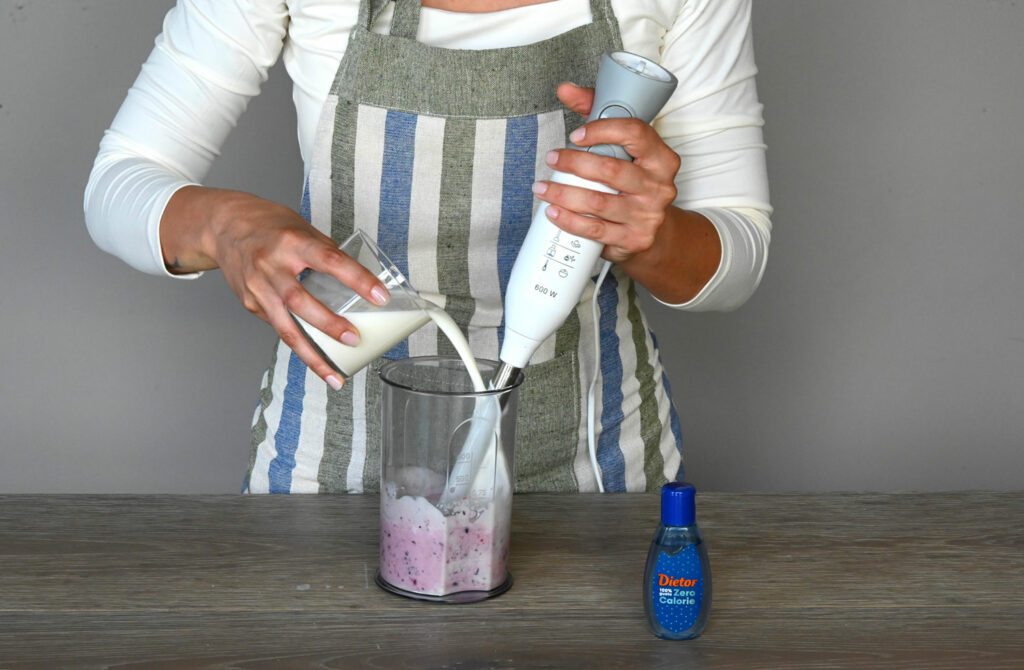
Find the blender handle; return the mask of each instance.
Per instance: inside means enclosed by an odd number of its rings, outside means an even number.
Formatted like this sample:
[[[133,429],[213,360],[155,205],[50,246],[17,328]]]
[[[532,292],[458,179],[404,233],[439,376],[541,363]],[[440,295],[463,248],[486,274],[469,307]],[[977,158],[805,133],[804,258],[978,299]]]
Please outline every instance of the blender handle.
[[[505,336],[499,356],[502,363],[517,368],[525,368],[541,342],[555,332],[578,303],[603,248],[599,242],[567,233],[546,218],[547,203],[542,202],[536,212],[512,269],[505,295]],[[649,123],[672,95],[678,82],[672,73],[644,57],[622,51],[604,53],[598,75],[594,101],[588,121],[604,118],[637,118]],[[555,171],[551,181],[604,192],[616,193],[607,186],[571,174]],[[632,160],[621,146],[605,144],[582,150],[627,160]]]

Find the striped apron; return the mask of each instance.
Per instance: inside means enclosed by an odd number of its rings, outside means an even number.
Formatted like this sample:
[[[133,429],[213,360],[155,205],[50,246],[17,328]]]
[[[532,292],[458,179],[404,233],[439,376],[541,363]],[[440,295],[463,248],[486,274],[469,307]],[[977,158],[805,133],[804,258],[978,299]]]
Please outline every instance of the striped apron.
[[[531,45],[478,51],[435,48],[415,41],[420,9],[418,0],[398,0],[389,35],[371,32],[385,0],[361,0],[358,19],[324,107],[300,213],[317,228],[341,242],[358,227],[375,240],[425,297],[443,307],[463,329],[476,357],[497,359],[503,336],[503,298],[511,268],[536,208],[531,183],[551,176],[544,159],[549,150],[566,146],[567,135],[583,121],[559,103],[554,90],[565,80],[592,87],[602,52],[622,47],[618,26],[608,0],[591,0],[593,22]],[[606,491],[651,490],[682,475],[679,427],[654,339],[640,310],[633,282],[614,267],[598,292],[600,342],[593,342],[592,282],[573,314],[534,354],[522,388],[515,461],[516,491],[597,490],[587,450],[587,391],[596,375],[597,454]],[[333,391],[280,341],[264,378],[253,424],[249,472],[245,492],[366,492],[379,490],[381,360],[353,376],[341,391]],[[384,355],[386,359],[456,352],[431,322]]]

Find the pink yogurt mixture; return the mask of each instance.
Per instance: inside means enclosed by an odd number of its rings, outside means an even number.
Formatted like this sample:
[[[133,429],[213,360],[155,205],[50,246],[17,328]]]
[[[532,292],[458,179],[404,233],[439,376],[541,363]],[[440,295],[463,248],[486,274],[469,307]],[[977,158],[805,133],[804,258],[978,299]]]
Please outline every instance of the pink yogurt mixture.
[[[439,509],[427,497],[409,495],[397,496],[395,483],[387,482],[382,497],[381,524],[381,576],[391,584],[406,590],[427,595],[442,595],[471,590],[489,591],[501,585],[507,577],[509,505],[496,505],[501,511],[496,514],[493,501],[480,509],[473,509],[467,501],[453,507],[447,516]]]

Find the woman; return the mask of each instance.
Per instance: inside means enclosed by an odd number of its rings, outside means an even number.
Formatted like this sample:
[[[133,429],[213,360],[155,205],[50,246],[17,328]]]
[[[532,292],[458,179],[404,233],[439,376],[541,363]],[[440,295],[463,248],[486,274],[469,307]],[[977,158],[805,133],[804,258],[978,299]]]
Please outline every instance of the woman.
[[[265,378],[254,423],[248,492],[372,491],[378,486],[379,386],[375,365],[354,376],[346,388],[299,334],[288,310],[344,343],[357,343],[359,333],[300,289],[295,277],[306,267],[328,272],[378,304],[388,300],[383,287],[335,247],[357,227],[370,233],[424,295],[445,308],[465,331],[477,357],[496,358],[502,334],[502,294],[538,197],[552,204],[547,215],[563,229],[604,243],[603,257],[615,263],[598,296],[600,343],[591,341],[590,287],[573,315],[533,356],[522,392],[516,472],[517,490],[595,490],[587,452],[585,388],[599,378],[597,457],[606,490],[650,490],[682,474],[681,438],[655,343],[637,304],[635,282],[679,310],[733,309],[747,299],[761,278],[771,230],[749,23],[749,0],[423,0],[188,0],[181,0],[165,20],[164,31],[103,141],[86,192],[86,220],[97,244],[144,271],[184,278],[218,267],[243,304],[274,327],[281,339]],[[305,176],[301,214],[253,195],[205,188],[199,184],[228,132],[280,53],[292,78]],[[656,60],[676,74],[681,84],[653,128],[636,120],[606,119],[582,126],[601,53],[618,48]],[[387,354],[389,358],[451,352],[430,325]],[[547,182],[553,168],[605,183],[620,194],[607,196]],[[579,146],[613,142],[625,146],[634,163],[563,149],[568,137]]]

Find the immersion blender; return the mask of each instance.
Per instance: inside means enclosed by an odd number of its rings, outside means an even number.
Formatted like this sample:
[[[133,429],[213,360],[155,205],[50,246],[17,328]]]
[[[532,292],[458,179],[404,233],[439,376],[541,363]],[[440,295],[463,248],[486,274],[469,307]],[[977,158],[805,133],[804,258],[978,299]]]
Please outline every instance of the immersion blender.
[[[546,217],[548,203],[542,202],[538,208],[511,272],[505,299],[505,334],[499,356],[501,365],[494,378],[494,388],[503,388],[528,362],[541,343],[558,329],[578,303],[603,248],[600,242],[566,233]],[[607,118],[637,118],[650,123],[676,89],[677,79],[672,73],[650,60],[628,52],[617,51],[605,53],[600,64],[592,109],[587,122]],[[554,182],[614,194],[615,190],[601,183],[588,180],[572,174],[555,171],[550,180]],[[570,145],[571,148],[630,161],[632,157],[619,145],[602,144],[586,148]]]
[[[600,242],[566,233],[546,217],[548,204],[541,201],[512,269],[505,296],[505,333],[499,356],[501,364],[492,380],[492,389],[504,389],[528,363],[540,344],[558,329],[579,302],[603,247]],[[604,53],[599,68],[592,109],[587,122],[605,118],[637,118],[650,123],[672,95],[678,82],[673,74],[649,59],[624,51]],[[483,409],[494,416],[475,425],[451,474],[445,497],[458,498],[465,494],[486,453],[498,411],[487,403]],[[613,194],[618,192],[606,185],[555,170],[550,181]],[[619,145],[603,144],[585,148],[570,144],[570,148],[631,161],[632,157]]]

